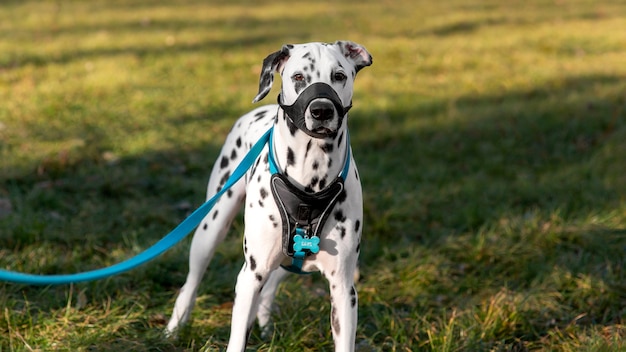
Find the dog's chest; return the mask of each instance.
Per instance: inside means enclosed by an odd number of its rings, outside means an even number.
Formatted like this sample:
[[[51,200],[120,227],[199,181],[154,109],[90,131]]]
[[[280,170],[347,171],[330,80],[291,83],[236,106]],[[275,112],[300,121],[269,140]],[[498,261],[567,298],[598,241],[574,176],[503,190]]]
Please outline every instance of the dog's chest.
[[[330,153],[331,147],[325,145],[305,144],[304,148],[288,148],[274,151],[274,159],[282,160],[279,165],[281,178],[284,182],[289,184],[291,192],[300,194],[307,198],[315,199],[316,195],[325,194],[338,179],[341,167],[331,176],[329,171],[335,163],[339,166],[346,161]],[[247,177],[245,210],[247,215],[251,215],[259,221],[269,221],[274,229],[279,230],[281,226],[281,211],[284,207],[284,201],[280,207],[280,200],[276,198],[276,182],[272,182],[272,175],[270,168],[269,148],[266,148],[251,169]],[[343,202],[347,196],[347,192],[342,188],[341,195],[336,195]],[[323,204],[317,204],[318,208],[324,209]],[[348,180],[349,184],[354,180]],[[351,179],[352,174],[347,177]]]

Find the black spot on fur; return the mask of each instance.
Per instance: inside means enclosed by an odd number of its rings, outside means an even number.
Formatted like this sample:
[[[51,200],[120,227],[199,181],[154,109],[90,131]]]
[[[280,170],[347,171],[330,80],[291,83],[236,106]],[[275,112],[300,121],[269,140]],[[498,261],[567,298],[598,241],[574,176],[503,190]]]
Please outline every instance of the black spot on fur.
[[[259,121],[260,120],[265,117],[265,116],[267,112],[268,111],[261,111],[257,113],[254,116],[256,117],[255,122]]]
[[[339,226],[338,229],[340,232],[340,236],[342,240],[345,237],[346,233],[346,228],[343,226]]]
[[[237,137],[236,144],[236,145],[238,148],[241,147],[242,143],[241,137],[239,137],[238,139]]]
[[[255,276],[258,281],[261,282],[263,279],[262,275],[261,275],[257,273]]]
[[[208,226],[208,224],[206,223],[204,223],[203,228],[203,230],[207,230]]]
[[[230,176],[230,171],[227,171],[222,177],[220,181],[220,189],[221,191],[221,186],[223,186],[229,178]],[[218,191],[219,193],[219,190]]]
[[[223,156],[220,163],[220,166],[222,169],[228,166],[229,162],[229,159],[225,156]]]
[[[311,180],[310,185],[311,188],[315,187],[319,182],[319,178],[317,176],[313,176]]]
[[[273,216],[275,215],[270,215],[270,220],[272,223],[272,227],[273,225],[275,229],[276,228],[278,227],[278,223],[275,220],[277,219]]]
[[[268,193],[266,189],[265,188],[261,188],[260,191],[260,195],[262,199],[265,199],[268,195]]]
[[[319,181],[319,188],[322,189],[326,186],[326,177],[325,177]]]
[[[346,218],[346,217],[341,209],[335,211],[334,216],[335,220],[339,221],[340,222],[345,222]]]
[[[356,248],[356,253],[359,253],[360,251],[360,241]]]
[[[337,143],[338,149],[341,144],[343,139],[344,133],[342,132],[339,136],[337,142]]]
[[[289,166],[293,166],[295,163],[295,156],[293,150],[289,147],[288,146],[287,155],[287,165]]]
[[[215,210],[213,213],[212,219],[215,220],[218,214],[218,210]]]
[[[326,153],[331,153],[334,149],[334,145],[331,143],[326,143],[320,148]]]
[[[357,299],[356,296],[356,292],[354,288],[355,287],[352,287],[351,292],[351,307],[355,307]]]
[[[312,165],[313,170],[317,170],[319,168],[319,164],[318,161],[314,161]]]
[[[236,149],[233,149],[230,156],[231,160],[235,159],[237,156],[237,154]]]
[[[249,259],[250,267],[251,271],[255,271],[256,269],[256,262],[253,256],[250,256]]]
[[[258,202],[261,208],[262,207],[263,209],[264,205],[264,204],[260,199],[259,202]]]
[[[357,234],[360,228],[360,220],[356,220],[354,229],[356,233],[357,231]]]

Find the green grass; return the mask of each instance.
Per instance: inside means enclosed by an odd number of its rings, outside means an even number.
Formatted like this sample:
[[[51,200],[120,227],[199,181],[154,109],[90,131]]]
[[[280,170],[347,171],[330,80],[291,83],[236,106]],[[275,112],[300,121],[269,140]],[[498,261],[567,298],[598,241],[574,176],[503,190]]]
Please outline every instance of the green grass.
[[[363,180],[366,215],[362,248],[357,341],[359,351],[626,351],[626,45],[626,5],[619,1],[353,1],[305,2],[235,1],[8,1],[0,5],[0,264],[2,268],[35,273],[71,273],[113,264],[129,257],[158,240],[202,202],[208,173],[233,120],[251,108],[262,58],[285,43],[350,39],[366,45],[375,62],[358,76],[350,124],[353,146]],[[174,341],[160,335],[187,270],[188,240],[148,265],[118,277],[71,286],[36,287],[0,283],[0,351],[210,351],[223,349],[227,343],[235,277],[242,263],[240,225],[238,221],[207,272],[190,326]],[[274,335],[266,341],[254,331],[249,349],[265,351],[332,350],[327,289],[321,276],[291,278],[279,292]]]

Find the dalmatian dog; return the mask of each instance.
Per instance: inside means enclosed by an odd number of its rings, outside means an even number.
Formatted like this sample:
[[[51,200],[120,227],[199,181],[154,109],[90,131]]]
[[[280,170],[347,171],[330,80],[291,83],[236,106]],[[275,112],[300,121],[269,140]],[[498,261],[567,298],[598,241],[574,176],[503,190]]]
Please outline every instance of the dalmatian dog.
[[[363,224],[362,192],[356,165],[351,153],[347,123],[347,114],[352,102],[354,78],[361,69],[372,64],[372,57],[363,46],[349,41],[338,41],[334,43],[311,43],[285,46],[265,58],[260,76],[259,91],[253,102],[258,102],[270,92],[276,71],[281,75],[282,85],[277,104],[260,107],[239,118],[227,138],[210,176],[207,193],[208,198],[220,191],[231,174],[251,147],[271,128],[271,138],[256,161],[243,178],[227,191],[196,229],[191,245],[188,275],[176,301],[166,332],[171,336],[189,319],[196,297],[199,284],[217,245],[222,242],[233,219],[243,204],[245,226],[243,244],[245,261],[237,278],[228,351],[244,351],[256,315],[262,332],[268,333],[271,308],[277,287],[288,271],[304,272],[319,271],[329,281],[331,300],[331,326],[336,351],[354,351],[357,320],[357,294],[354,283]]]

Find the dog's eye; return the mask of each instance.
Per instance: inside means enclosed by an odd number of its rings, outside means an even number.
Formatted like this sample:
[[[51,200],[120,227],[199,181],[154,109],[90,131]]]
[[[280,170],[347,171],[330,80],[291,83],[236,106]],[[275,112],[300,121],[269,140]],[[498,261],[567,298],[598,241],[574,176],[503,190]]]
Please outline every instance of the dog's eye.
[[[337,81],[342,81],[346,80],[347,76],[344,73],[340,72],[336,72],[334,75],[334,79]]]
[[[305,78],[303,74],[299,73],[297,73],[293,75],[292,78],[295,81],[304,81]]]

